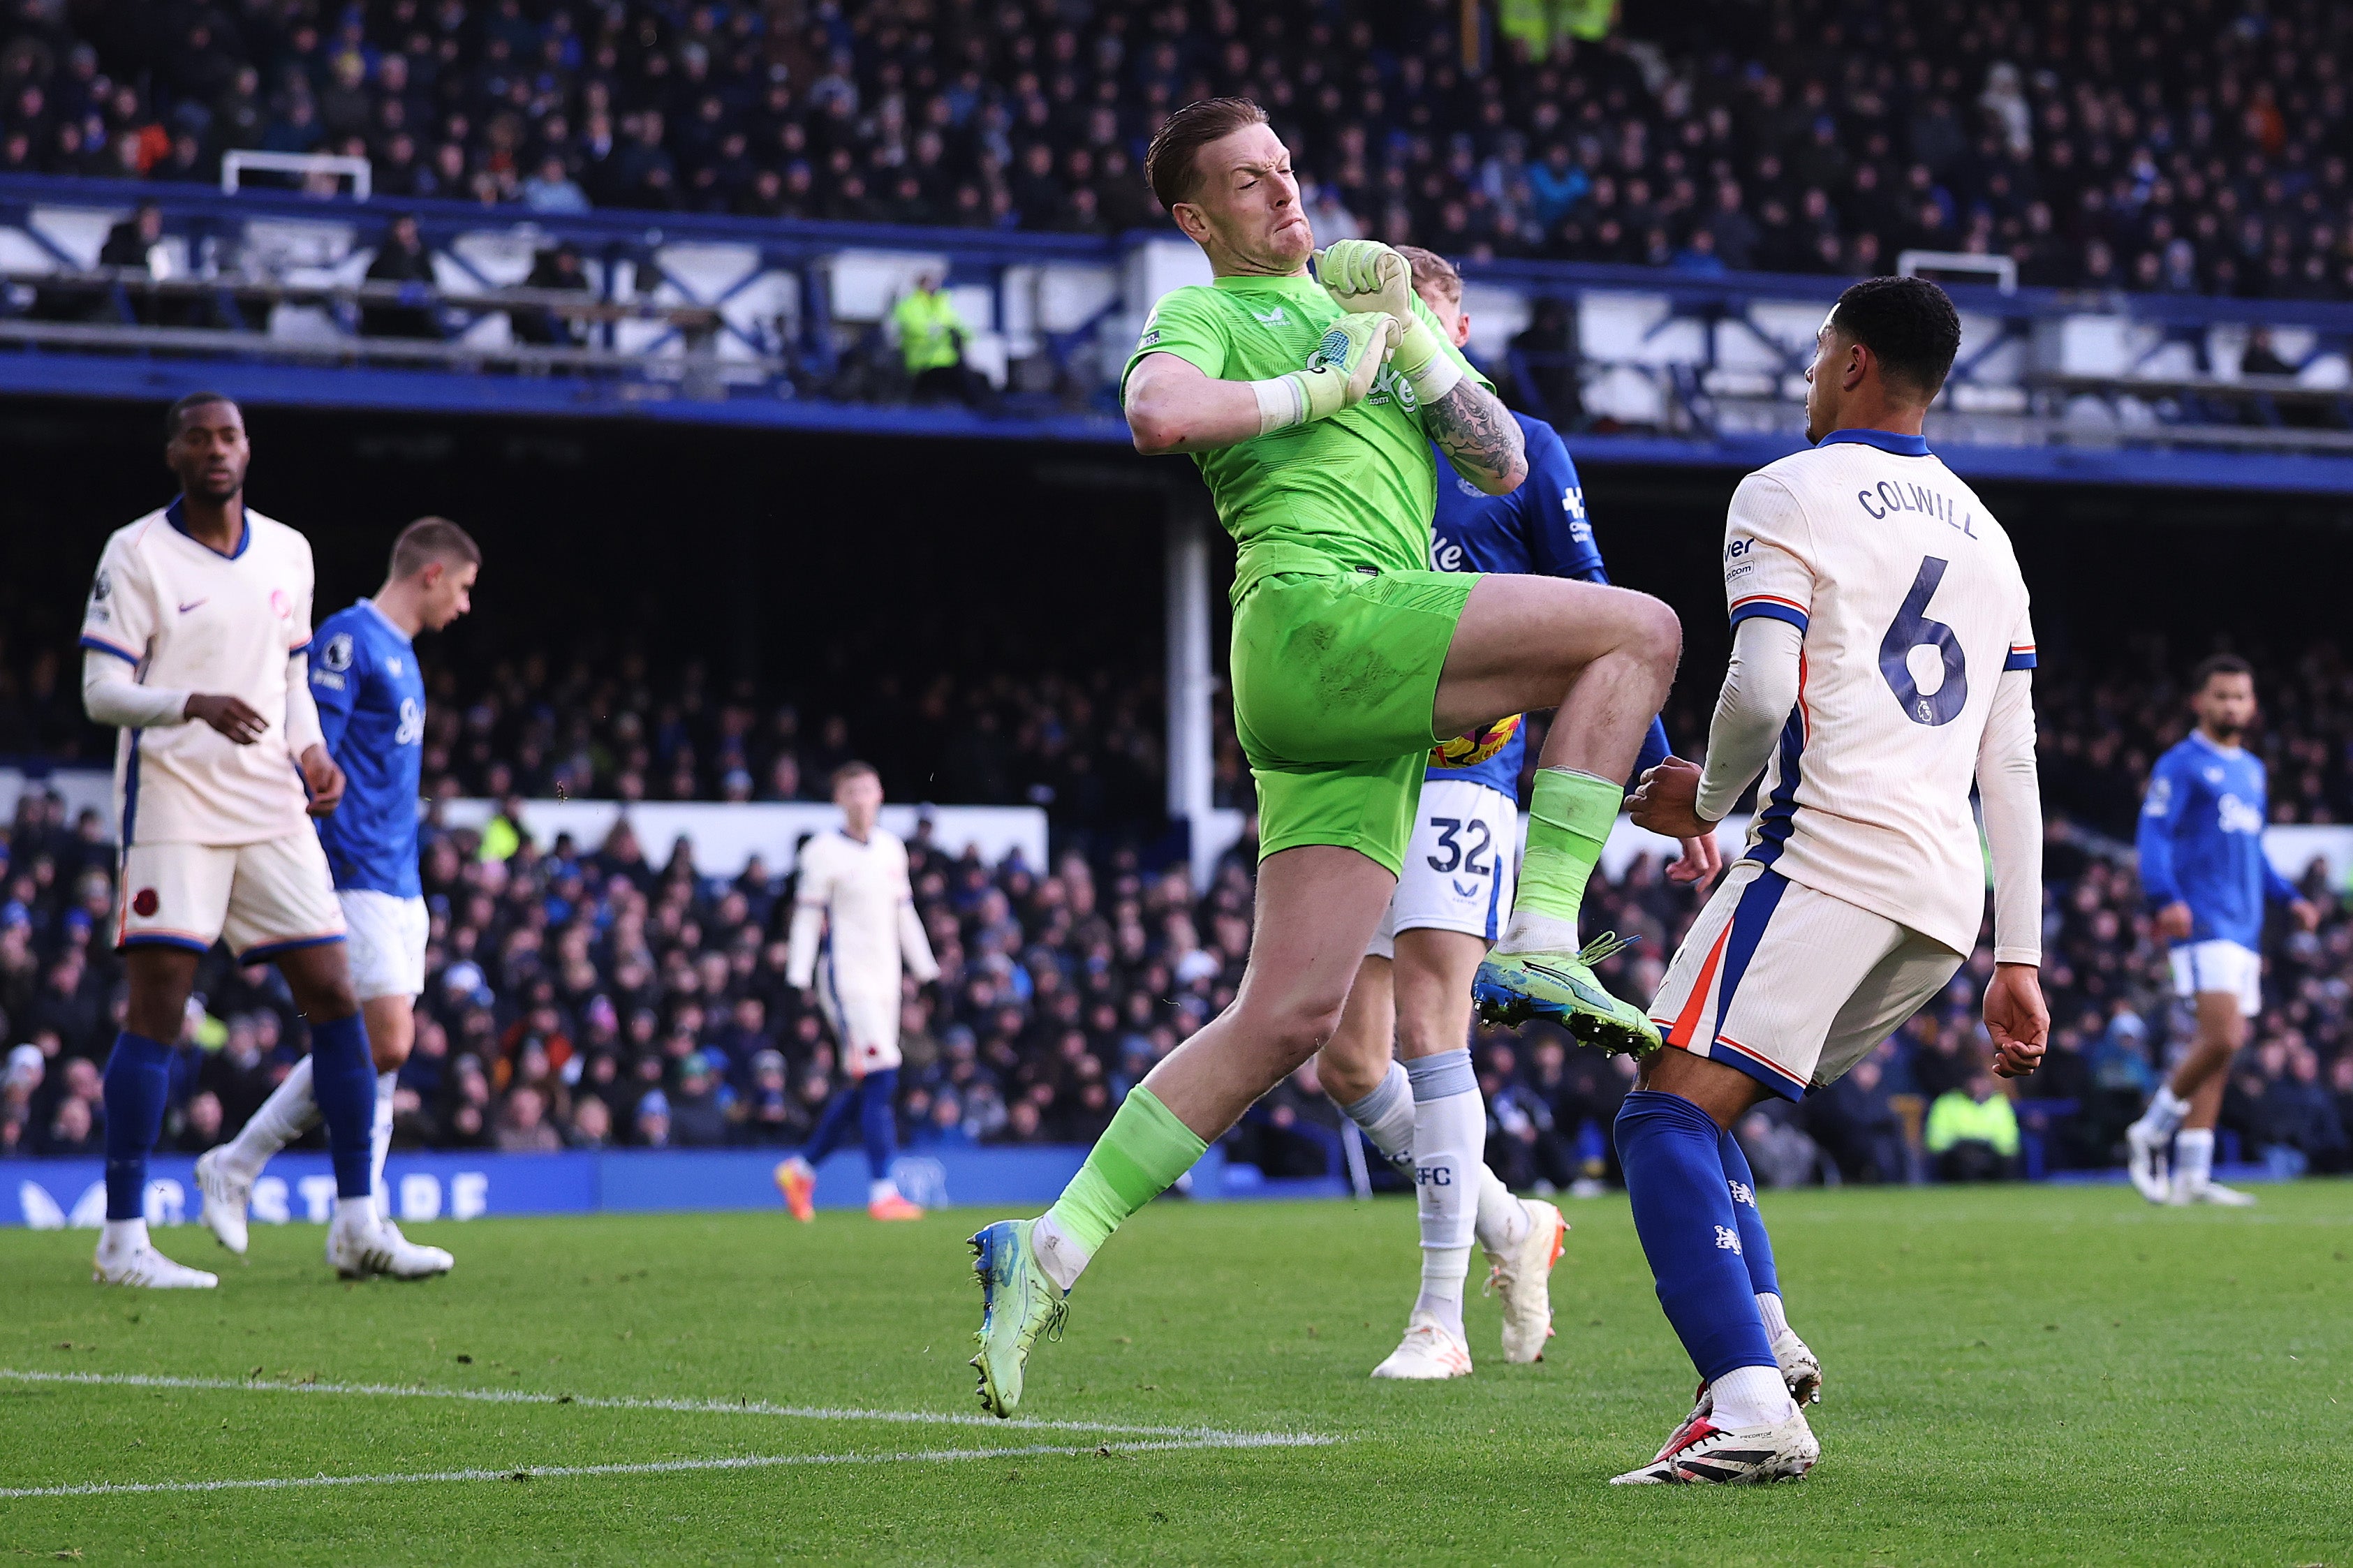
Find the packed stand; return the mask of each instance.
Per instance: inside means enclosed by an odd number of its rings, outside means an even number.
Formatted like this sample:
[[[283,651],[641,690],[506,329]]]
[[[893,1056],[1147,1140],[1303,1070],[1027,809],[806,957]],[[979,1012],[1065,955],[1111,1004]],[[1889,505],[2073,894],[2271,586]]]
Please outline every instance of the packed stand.
[[[396,0],[343,9],[307,0],[91,8],[69,26],[63,0],[20,0],[0,68],[0,169],[210,182],[231,148],[365,156],[382,196],[452,198],[555,213],[606,206],[1101,234],[1166,223],[1139,175],[1143,145],[1170,110],[1213,93],[1258,98],[1294,151],[1321,237],[1364,233],[1468,257],[1539,257],[1675,268],[1873,274],[1908,247],[2010,256],[2026,283],[2322,300],[2353,299],[2353,146],[2344,61],[2353,58],[2353,13],[2313,0],[2268,6],[1880,0],[1643,8],[1614,35],[1609,5],[1503,0],[1467,35],[1453,0],[1364,5],[1024,5],[1018,0],[805,0],[660,6],[639,0]]]

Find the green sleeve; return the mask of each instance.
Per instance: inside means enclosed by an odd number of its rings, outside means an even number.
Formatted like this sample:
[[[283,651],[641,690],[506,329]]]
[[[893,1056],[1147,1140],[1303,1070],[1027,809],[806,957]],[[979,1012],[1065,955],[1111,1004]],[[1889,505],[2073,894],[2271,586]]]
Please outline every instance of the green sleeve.
[[[1145,356],[1167,353],[1186,361],[1213,378],[1224,379],[1229,353],[1225,313],[1209,289],[1189,286],[1173,290],[1159,300],[1148,315],[1134,349],[1123,370],[1120,387],[1124,402],[1125,381]]]

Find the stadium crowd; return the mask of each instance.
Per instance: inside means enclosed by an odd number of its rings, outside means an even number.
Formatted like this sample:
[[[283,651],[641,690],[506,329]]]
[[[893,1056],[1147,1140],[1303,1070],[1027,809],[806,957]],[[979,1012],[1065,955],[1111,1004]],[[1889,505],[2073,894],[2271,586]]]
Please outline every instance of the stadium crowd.
[[[403,1144],[506,1149],[796,1142],[842,1078],[813,1001],[784,982],[788,880],[758,862],[730,877],[695,867],[691,845],[640,846],[626,823],[601,845],[430,827],[423,873],[434,921],[417,1051],[402,1075],[396,1136]],[[2173,1041],[2184,1037],[2131,869],[2128,844],[2142,777],[2184,726],[2162,649],[2151,644],[2107,677],[2045,683],[2042,750],[2051,821],[2045,983],[2056,1024],[2051,1061],[2010,1100],[1984,1077],[1977,999],[1992,965],[1983,947],[1945,996],[1832,1089],[1796,1108],[1768,1107],[1742,1128],[1765,1181],[1904,1180],[2107,1165]],[[1246,844],[1201,889],[1105,841],[1045,866],[984,865],[950,844],[913,846],[917,900],[944,976],[906,996],[901,1119],[911,1144],[1092,1140],[1128,1086],[1231,998],[1250,933],[1251,879]],[[0,1094],[0,1153],[79,1153],[99,1148],[98,1071],[123,997],[111,936],[115,889],[109,826],[95,811],[71,822],[37,789],[21,799],[0,866],[0,1038],[15,1043]],[[2287,1170],[2353,1169],[2353,913],[2316,869],[2304,886],[2328,913],[2316,933],[2274,933],[2264,1012],[2234,1075],[2223,1124],[2245,1156]],[[1564,1187],[1612,1175],[1607,1131],[1629,1072],[1540,1027],[1482,1036],[1478,1058],[1492,1108],[1490,1156],[1514,1183]],[[274,969],[237,969],[215,952],[182,1042],[170,1138],[194,1151],[234,1133],[300,1053],[303,1028]],[[2334,649],[2317,644],[2265,668],[2276,819],[2348,822],[2353,677]],[[436,712],[440,794],[530,792],[559,776],[537,772],[578,745],[534,731],[534,710],[577,711],[528,667],[503,668]],[[727,752],[706,736],[767,734],[727,772],[819,779],[858,738],[829,718],[807,737],[783,719],[695,699],[702,679],[688,672],[675,699],[620,708],[650,753],[682,736],[649,777],[703,776]],[[1648,994],[1697,903],[1641,859],[1591,907],[1591,922],[1644,939],[1603,972],[1626,994]],[[1310,1069],[1268,1098],[1233,1136],[1232,1156],[1279,1177],[1330,1171],[1338,1125]],[[1092,700],[1083,683],[1047,684],[1048,701]],[[1138,753],[1128,761],[1156,789],[1156,763]]]
[[[883,671],[852,689],[833,681],[826,692],[716,678],[700,658],[658,668],[639,651],[614,655],[431,661],[424,777],[427,797],[656,800],[824,800],[830,772],[853,755],[876,763],[892,797],[976,805],[1039,804],[1065,836],[1137,821],[1155,812],[1164,795],[1159,675],[1137,669],[975,673],[950,667],[914,681]],[[2038,692],[2045,798],[2052,811],[2114,840],[2131,839],[2141,784],[2156,757],[2185,731],[2176,658],[2162,640],[2147,639]],[[2253,742],[2270,773],[2274,821],[2353,824],[2353,666],[2333,642],[2318,641],[2283,651],[2250,648],[2271,727]],[[0,754],[94,765],[111,761],[114,736],[86,722],[63,651],[8,643],[0,632]],[[1223,707],[1216,714],[1215,805],[1246,808],[1251,784]],[[1667,718],[1671,736],[1704,735],[1706,716],[1689,689],[1678,689]]]
[[[647,0],[222,0],[71,9],[61,0],[16,0],[0,65],[0,169],[208,182],[230,148],[366,156],[382,195],[452,197],[546,212],[604,206],[1104,233],[1166,222],[1139,176],[1142,146],[1170,109],[1213,93],[1258,97],[1296,153],[1321,237],[1365,233],[1469,257],[1546,257],[1681,268],[1877,273],[1907,247],[2011,256],[2026,283],[2331,300],[2353,298],[2353,127],[2347,99],[2353,13],[2320,1],[1966,5],[1965,0],[1801,0],[1641,9],[1613,33],[1610,6],[1572,0],[1500,0],[1468,34],[1452,0],[1242,5],[1221,0],[1122,5],[1077,0],[811,0],[658,5]]]

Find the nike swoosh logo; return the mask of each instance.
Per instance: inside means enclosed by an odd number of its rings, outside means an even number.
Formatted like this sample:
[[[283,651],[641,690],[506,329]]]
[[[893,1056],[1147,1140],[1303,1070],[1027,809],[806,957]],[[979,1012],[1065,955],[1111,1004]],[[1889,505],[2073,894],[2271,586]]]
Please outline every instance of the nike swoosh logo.
[[[1588,1005],[1612,1011],[1620,1005],[1614,996],[1598,993],[1576,975],[1551,966],[1527,962],[1525,966],[1527,970],[1543,975],[1562,985]]]
[[[189,613],[207,603],[209,599],[200,599],[195,601],[181,604],[177,606],[179,613],[184,614]]]

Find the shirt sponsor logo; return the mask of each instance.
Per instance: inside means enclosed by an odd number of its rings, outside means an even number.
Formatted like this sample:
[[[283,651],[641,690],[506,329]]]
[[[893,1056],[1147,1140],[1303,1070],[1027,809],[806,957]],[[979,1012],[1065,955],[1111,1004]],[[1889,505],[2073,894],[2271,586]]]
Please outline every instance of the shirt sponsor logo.
[[[1366,403],[1378,403],[1386,397],[1393,399],[1398,407],[1409,413],[1418,410],[1418,396],[1409,382],[1393,367],[1384,366],[1377,375],[1373,390],[1367,395]]]
[[[2262,834],[2264,826],[2263,810],[2258,805],[2242,799],[2234,794],[2226,793],[2220,796],[2218,802],[2218,823],[2222,833],[2254,836]]]

